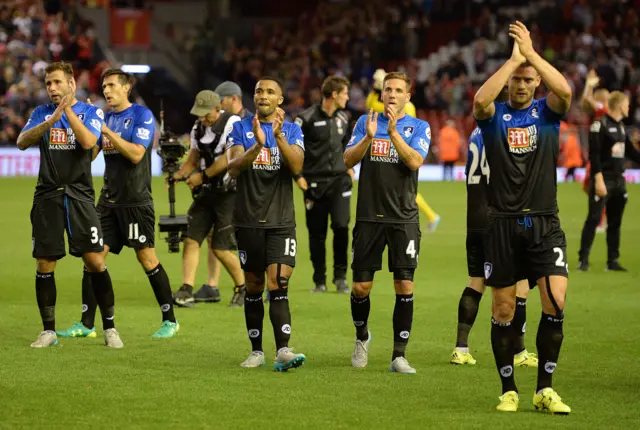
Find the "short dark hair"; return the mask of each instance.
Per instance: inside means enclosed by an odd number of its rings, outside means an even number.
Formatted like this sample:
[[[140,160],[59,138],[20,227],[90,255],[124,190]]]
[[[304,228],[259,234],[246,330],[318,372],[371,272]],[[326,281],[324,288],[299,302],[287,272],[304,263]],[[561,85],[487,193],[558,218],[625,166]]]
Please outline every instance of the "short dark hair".
[[[74,75],[72,65],[63,61],[55,62],[49,64],[45,69],[45,74],[49,74],[56,71],[62,71],[68,78],[72,78]]]
[[[340,76],[333,75],[326,78],[322,84],[321,89],[322,94],[324,98],[328,98],[332,96],[333,92],[341,92],[345,88],[349,88],[350,84],[349,80],[345,78]]]
[[[387,81],[393,79],[397,79],[405,81],[406,85],[407,91],[408,92],[411,86],[411,82],[407,74],[403,72],[390,72],[385,75],[383,82],[383,88]]]
[[[110,68],[105,70],[102,74],[101,80],[103,83],[105,79],[111,76],[117,76],[120,84],[122,85],[131,84],[132,80],[129,74],[119,69],[115,68]]]
[[[270,76],[262,76],[258,81],[258,82],[265,81],[272,81],[276,83],[280,89],[282,94],[283,92],[284,94],[284,86],[282,82],[278,78]]]

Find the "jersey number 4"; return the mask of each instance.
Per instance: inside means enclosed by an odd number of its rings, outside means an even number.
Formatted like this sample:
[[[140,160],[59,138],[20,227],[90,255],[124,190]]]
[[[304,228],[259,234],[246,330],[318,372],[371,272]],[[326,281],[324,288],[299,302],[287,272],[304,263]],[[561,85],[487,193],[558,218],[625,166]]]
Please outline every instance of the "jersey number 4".
[[[468,184],[479,184],[483,174],[486,178],[488,184],[489,183],[490,173],[490,169],[486,157],[484,145],[481,154],[476,143],[471,143],[469,147],[470,152],[472,157],[471,164],[468,174]],[[480,174],[476,174],[478,169],[480,166]]]

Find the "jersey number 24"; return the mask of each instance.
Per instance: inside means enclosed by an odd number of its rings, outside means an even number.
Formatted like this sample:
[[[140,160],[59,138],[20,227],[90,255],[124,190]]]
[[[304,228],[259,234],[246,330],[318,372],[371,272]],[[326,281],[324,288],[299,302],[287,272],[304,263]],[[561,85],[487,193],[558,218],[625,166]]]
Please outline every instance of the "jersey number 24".
[[[481,155],[477,144],[472,142],[469,147],[471,154],[472,158],[467,180],[469,185],[475,184],[479,184],[482,176],[484,175],[486,178],[486,182],[489,183],[490,175],[490,169],[486,157],[485,151],[485,147],[483,145]],[[478,168],[480,168],[480,174],[478,174]]]

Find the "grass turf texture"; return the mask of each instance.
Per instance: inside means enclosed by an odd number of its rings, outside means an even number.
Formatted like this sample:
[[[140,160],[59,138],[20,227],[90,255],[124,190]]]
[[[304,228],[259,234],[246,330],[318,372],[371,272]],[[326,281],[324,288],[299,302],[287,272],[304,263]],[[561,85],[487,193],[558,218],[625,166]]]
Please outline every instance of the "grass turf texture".
[[[630,185],[626,219],[622,231],[621,263],[632,270],[627,274],[604,272],[606,248],[603,234],[596,237],[590,273],[576,272],[579,237],[588,204],[579,184],[559,184],[559,198],[563,228],[567,234],[570,280],[565,323],[565,338],[554,386],[574,411],[569,417],[552,417],[533,412],[532,399],[537,370],[516,369],[516,377],[522,398],[518,414],[500,414],[494,410],[501,390],[490,347],[490,295],[485,296],[470,341],[477,366],[457,367],[447,364],[455,342],[458,300],[467,281],[465,255],[465,192],[463,183],[420,183],[420,190],[443,218],[438,231],[427,234],[424,221],[419,268],[416,274],[415,312],[407,359],[418,372],[415,376],[389,374],[394,296],[391,275],[385,270],[377,273],[369,324],[373,334],[368,369],[354,369],[349,365],[354,339],[348,296],[334,293],[311,295],[312,281],[301,191],[295,190],[298,225],[297,265],[290,284],[290,300],[293,318],[292,346],[309,357],[304,367],[283,374],[273,372],[274,344],[267,309],[264,330],[267,367],[245,370],[237,366],[250,352],[242,310],[225,307],[232,294],[232,283],[224,271],[221,283],[222,304],[198,304],[195,309],[176,309],[182,331],[170,341],[151,341],[151,335],[160,325],[160,314],[148,281],[130,248],[107,259],[116,294],[116,323],[126,347],[120,351],[104,348],[101,329],[96,339],[60,339],[61,347],[38,350],[28,348],[41,329],[34,291],[35,263],[32,259],[29,216],[35,179],[2,179],[0,225],[4,245],[0,249],[0,300],[2,304],[0,315],[0,428],[152,428],[263,427],[348,428],[433,427],[460,428],[513,427],[577,428],[636,427],[640,373],[636,337],[640,329],[638,288],[640,224],[633,221],[640,209],[640,186]],[[57,265],[57,329],[65,329],[80,317],[82,261],[68,256]],[[156,237],[158,255],[176,289],[181,283],[181,254],[168,254],[165,242]],[[535,289],[529,299],[526,343],[529,351],[535,351],[535,335],[540,315],[539,295]],[[160,178],[153,179],[157,215],[168,213],[167,194]],[[177,213],[185,213],[191,200],[185,186],[179,186],[177,196]],[[195,288],[207,278],[204,252]]]

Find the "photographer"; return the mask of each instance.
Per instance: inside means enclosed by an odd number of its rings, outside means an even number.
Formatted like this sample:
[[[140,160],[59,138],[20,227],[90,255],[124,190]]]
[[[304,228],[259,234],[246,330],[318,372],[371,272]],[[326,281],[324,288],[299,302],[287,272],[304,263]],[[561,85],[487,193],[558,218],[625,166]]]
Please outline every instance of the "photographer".
[[[235,283],[234,295],[231,304],[242,305],[245,293],[244,278],[236,252],[237,248],[232,223],[232,215],[235,202],[235,181],[231,179],[227,173],[227,162],[225,154],[225,141],[235,122],[240,121],[240,117],[221,110],[220,97],[211,90],[203,90],[198,93],[190,114],[198,116],[191,133],[191,149],[186,161],[174,177],[175,181],[184,180],[192,191],[194,200],[188,212],[188,225],[184,240],[183,263],[183,284],[174,295],[175,304],[182,307],[193,307],[196,301],[220,302],[220,294],[218,288],[214,286],[204,285],[193,295],[193,286],[200,256],[200,246],[213,227],[211,246],[216,256],[223,264]]]

